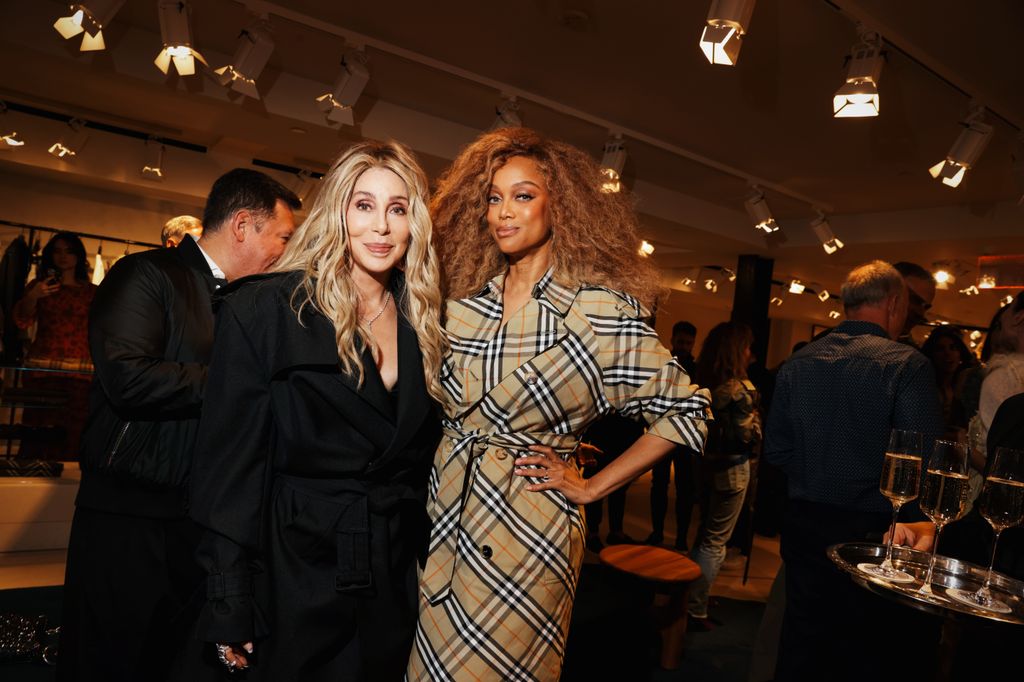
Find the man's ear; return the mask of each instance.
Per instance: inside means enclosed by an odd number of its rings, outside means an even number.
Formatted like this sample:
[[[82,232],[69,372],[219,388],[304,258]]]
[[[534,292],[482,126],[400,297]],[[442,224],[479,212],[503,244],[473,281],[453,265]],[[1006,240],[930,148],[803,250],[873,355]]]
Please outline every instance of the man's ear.
[[[237,242],[244,242],[247,234],[253,230],[253,217],[251,211],[243,208],[235,212],[231,217],[229,221],[229,227],[232,235]]]

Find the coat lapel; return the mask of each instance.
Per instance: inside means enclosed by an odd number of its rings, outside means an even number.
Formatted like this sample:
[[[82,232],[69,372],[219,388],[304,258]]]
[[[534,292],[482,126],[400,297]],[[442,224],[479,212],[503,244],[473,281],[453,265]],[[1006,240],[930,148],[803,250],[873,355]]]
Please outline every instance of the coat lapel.
[[[422,357],[415,332],[403,315],[399,317],[398,338],[398,357],[399,371],[397,387],[398,391],[397,418],[394,437],[384,453],[375,463],[373,468],[382,465],[404,449],[418,432],[424,420],[431,412],[432,402],[426,389]]]

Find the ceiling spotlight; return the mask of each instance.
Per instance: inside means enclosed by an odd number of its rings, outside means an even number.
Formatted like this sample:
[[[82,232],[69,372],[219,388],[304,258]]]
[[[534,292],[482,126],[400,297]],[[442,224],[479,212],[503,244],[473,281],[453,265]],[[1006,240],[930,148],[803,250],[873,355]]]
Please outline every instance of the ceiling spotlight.
[[[352,108],[362,93],[369,80],[369,74],[366,55],[362,50],[353,50],[346,54],[341,61],[341,70],[335,82],[331,91],[316,98],[319,107],[326,115],[328,121],[346,125],[354,125],[354,120]]]
[[[718,289],[718,283],[716,279],[712,278],[707,278],[704,282],[704,288],[708,291],[712,293],[717,293]]]
[[[840,319],[838,318],[842,315],[841,314],[838,310],[831,310],[828,314],[829,318],[832,319]]]
[[[270,25],[261,20],[241,32],[234,58],[230,64],[215,70],[221,84],[246,96],[256,99],[260,98],[255,82],[266,65],[274,49],[274,43],[270,35]]]
[[[980,291],[977,286],[971,285],[963,289],[959,290],[959,293],[967,296],[971,296],[980,294]]]
[[[1014,302],[1014,296],[1010,295],[1007,295],[1000,300],[1000,304],[1002,308]]]
[[[515,96],[502,97],[503,98],[495,110],[496,118],[490,129],[495,130],[504,128],[522,127],[522,120],[519,114],[519,106]]]
[[[984,274],[979,277],[977,285],[978,289],[990,289],[995,288],[997,284],[995,276],[988,274]]]
[[[780,306],[784,303],[782,298],[777,296],[773,296],[770,300],[770,303],[776,306]]]
[[[745,206],[748,213],[756,228],[770,234],[779,230],[779,226],[775,221],[767,204],[764,193],[759,189],[755,187],[753,192],[745,201]]]
[[[54,23],[53,28],[65,39],[69,39],[84,33],[79,51],[93,51],[106,49],[102,33],[102,29],[113,17],[126,0],[90,0],[85,3],[71,3],[69,6],[71,14],[60,18]]]
[[[788,291],[793,294],[802,294],[805,289],[805,285],[797,279],[793,279],[790,284]]]
[[[652,255],[655,249],[654,245],[646,240],[642,240],[639,250],[639,254],[646,257]]]
[[[824,302],[828,301],[830,297],[830,293],[827,290],[823,289],[817,296],[820,302]]]
[[[145,142],[145,162],[141,170],[141,175],[147,179],[157,181],[162,181],[164,176],[163,167],[163,160],[165,149],[164,145],[152,138]]]
[[[731,282],[735,281],[737,277],[735,271],[725,267],[722,267],[721,270],[722,274]]]
[[[756,0],[713,0],[699,44],[710,64],[735,65],[741,47],[742,39],[748,29]]]
[[[684,276],[680,281],[681,284],[686,287],[692,287],[697,281],[688,276]]]
[[[618,193],[621,189],[620,177],[626,160],[626,150],[621,135],[616,135],[607,141],[604,147],[602,160],[600,166],[600,171],[602,178],[601,191],[607,193]]]
[[[933,272],[933,277],[937,285],[941,286],[951,284],[955,282],[955,276],[945,269],[940,269]]]
[[[833,98],[834,117],[869,117],[878,115],[880,102],[877,87],[885,57],[882,48],[882,41],[878,33],[864,30],[861,26],[860,33],[860,41],[852,47],[845,83],[838,89]]]
[[[24,146],[25,142],[19,139],[17,131],[12,131],[8,133],[0,134],[0,151],[4,151]],[[6,104],[2,101],[0,101],[0,116],[6,115],[8,108]]]
[[[975,108],[969,116],[961,124],[964,128],[951,148],[945,159],[930,168],[929,172],[933,178],[940,179],[943,184],[955,188],[961,183],[967,170],[974,166],[987,145],[993,130],[992,126],[982,121],[984,108]]]
[[[207,65],[206,61],[199,52],[192,47],[192,41],[190,23],[191,5],[183,0],[158,0],[158,11],[163,48],[154,61],[155,65],[166,75],[172,63],[179,76],[187,76],[195,74],[195,60],[198,59],[202,64]]]
[[[843,242],[833,234],[829,222],[824,214],[819,213],[818,217],[811,221],[810,226],[819,240],[826,254],[831,255],[844,247]]]
[[[85,122],[79,119],[71,119],[67,124],[69,129],[59,140],[49,147],[48,153],[59,159],[67,161],[74,159],[81,150],[88,138],[88,132],[85,127]]]

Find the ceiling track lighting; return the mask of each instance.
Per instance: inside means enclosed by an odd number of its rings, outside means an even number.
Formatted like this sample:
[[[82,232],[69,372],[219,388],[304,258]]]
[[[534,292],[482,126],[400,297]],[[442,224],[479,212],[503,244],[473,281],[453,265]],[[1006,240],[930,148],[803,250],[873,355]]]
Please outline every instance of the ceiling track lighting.
[[[960,294],[967,296],[979,295],[980,291],[978,287],[973,284],[963,289],[959,290]]]
[[[11,129],[11,132],[0,134],[0,151],[6,151],[24,146],[24,141],[19,138],[17,131]],[[0,117],[6,117],[8,108],[5,102],[0,101]]]
[[[831,295],[826,289],[822,289],[817,295],[817,297],[822,303],[826,302],[830,299]]]
[[[770,303],[778,307],[781,307],[784,301],[784,299],[778,296],[774,296],[770,298]]]
[[[1000,306],[1005,307],[1010,304],[1014,301],[1014,295],[1005,295],[1000,301]]]
[[[755,228],[769,234],[776,232],[780,229],[773,217],[763,192],[759,188],[754,187],[752,192],[745,201],[745,205],[748,215],[754,223]]]
[[[274,49],[274,44],[269,23],[261,19],[240,32],[235,54],[230,64],[215,70],[220,84],[253,99],[261,99],[255,83],[265,67]]]
[[[859,25],[860,41],[852,47],[845,82],[836,92],[833,98],[833,113],[836,118],[871,117],[879,115],[880,103],[878,85],[885,58],[881,37],[878,33],[866,30]]]
[[[990,274],[984,274],[978,277],[977,287],[980,289],[992,289],[997,287],[997,283],[996,277]]]
[[[102,28],[109,23],[126,0],[90,0],[84,3],[73,3],[69,5],[70,15],[58,18],[53,27],[65,40],[83,34],[80,51],[96,51],[105,49],[105,44],[102,32]]]
[[[504,128],[513,128],[522,126],[522,120],[519,112],[520,108],[517,100],[515,96],[503,96],[502,100],[495,108],[496,117],[494,122],[491,127],[491,130],[496,130]]]
[[[154,61],[155,65],[166,75],[172,64],[179,76],[189,76],[195,74],[195,60],[199,61],[204,65],[208,64],[199,52],[192,47],[192,41],[190,23],[191,7],[189,3],[183,0],[158,0],[158,12],[163,48]]]
[[[819,212],[817,217],[810,222],[810,226],[821,244],[823,249],[828,255],[832,255],[844,247],[844,244],[839,238],[835,236],[826,217],[823,213]]]
[[[983,121],[984,113],[984,107],[974,107],[970,114],[961,124],[964,128],[951,148],[945,159],[930,168],[929,172],[933,178],[941,180],[944,185],[955,188],[961,183],[967,170],[974,166],[988,144],[993,130],[992,126]]]
[[[607,193],[617,193],[621,191],[621,176],[625,163],[627,154],[624,142],[620,134],[616,134],[607,141],[604,146],[602,159],[600,165],[600,173],[602,177],[601,186],[601,191]]]
[[[834,320],[840,318],[841,314],[838,310],[831,310],[828,314],[829,318]]]
[[[736,275],[735,271],[731,270],[732,269],[725,267],[721,267],[721,273],[731,282],[735,282],[737,276]]]
[[[790,293],[799,295],[804,293],[806,287],[799,279],[794,279],[790,282],[788,290]]]
[[[164,179],[163,161],[165,152],[165,146],[153,137],[145,142],[145,161],[141,170],[142,177],[149,180],[160,181]]]
[[[699,46],[710,64],[736,65],[743,38],[749,27],[756,0],[712,0],[705,26],[700,39]]]
[[[638,251],[641,256],[647,257],[653,254],[655,250],[655,246],[646,240],[642,240],[640,245]]]
[[[80,119],[71,119],[67,124],[69,130],[56,142],[48,148],[48,153],[57,158],[64,161],[71,161],[80,153],[88,138],[88,132],[85,126],[85,122]]]
[[[703,285],[705,289],[711,293],[717,293],[718,289],[718,280],[714,277],[709,277],[704,280]]]
[[[353,107],[362,93],[369,80],[369,75],[367,59],[365,53],[361,50],[353,50],[346,54],[341,61],[341,70],[333,86],[332,90],[316,98],[319,107],[329,122],[337,123],[350,126],[354,124]]]

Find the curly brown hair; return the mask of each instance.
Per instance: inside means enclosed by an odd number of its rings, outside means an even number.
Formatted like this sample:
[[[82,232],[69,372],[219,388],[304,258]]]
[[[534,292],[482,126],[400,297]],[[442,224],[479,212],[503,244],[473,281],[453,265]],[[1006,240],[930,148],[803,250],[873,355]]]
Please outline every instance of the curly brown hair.
[[[599,285],[629,293],[650,309],[662,291],[659,274],[654,265],[639,253],[638,221],[627,192],[602,193],[599,166],[590,156],[576,147],[546,138],[527,128],[506,128],[484,134],[463,150],[439,182],[431,204],[436,248],[444,273],[445,295],[449,298],[465,298],[478,292],[488,280],[506,271],[508,262],[489,233],[487,223],[488,195],[494,173],[512,157],[521,156],[534,160],[547,184],[554,279],[564,286]]]

